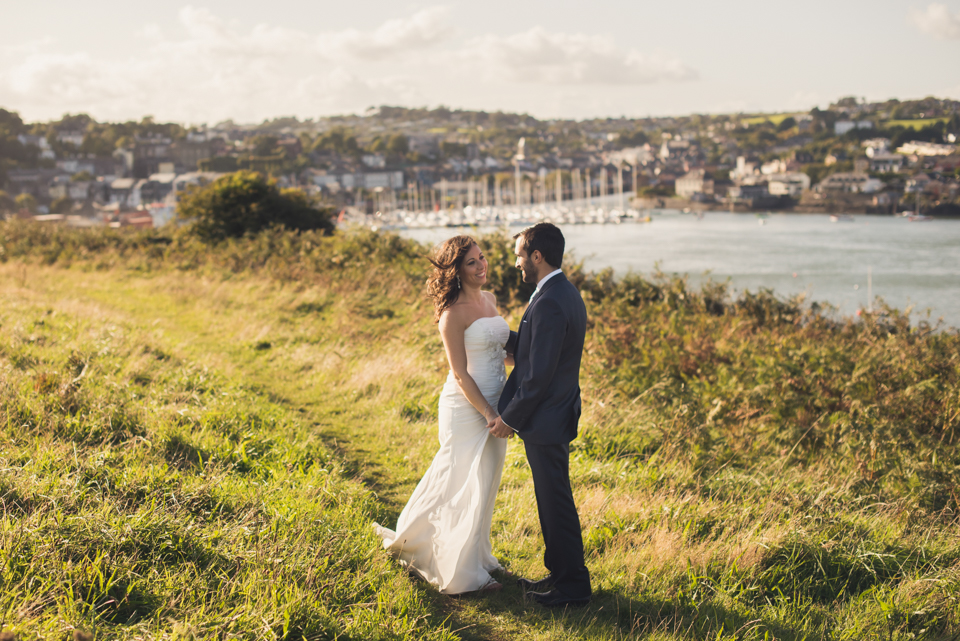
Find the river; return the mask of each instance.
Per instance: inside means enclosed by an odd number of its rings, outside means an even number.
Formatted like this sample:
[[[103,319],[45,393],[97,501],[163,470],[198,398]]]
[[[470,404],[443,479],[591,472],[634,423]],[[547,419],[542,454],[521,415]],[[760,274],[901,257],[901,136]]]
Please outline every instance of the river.
[[[903,218],[855,215],[849,221],[831,222],[829,216],[812,214],[772,214],[762,219],[753,214],[708,212],[700,218],[692,214],[653,212],[652,222],[597,225],[561,225],[569,251],[591,271],[611,266],[619,275],[629,271],[648,275],[658,266],[664,272],[688,275],[694,285],[706,278],[728,280],[735,291],[768,288],[783,296],[805,293],[806,300],[832,304],[843,315],[870,306],[868,284],[872,284],[872,295],[901,310],[912,308],[912,320],[941,318],[947,326],[960,327],[960,220],[911,222]],[[422,242],[436,243],[458,233],[473,233],[461,228],[406,229],[398,233]]]

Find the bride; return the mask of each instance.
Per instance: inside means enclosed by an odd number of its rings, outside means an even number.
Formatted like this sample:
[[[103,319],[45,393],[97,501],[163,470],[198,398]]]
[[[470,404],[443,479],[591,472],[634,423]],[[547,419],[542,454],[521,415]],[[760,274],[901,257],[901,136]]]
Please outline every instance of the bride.
[[[489,573],[501,567],[492,553],[490,538],[492,515],[505,457],[506,440],[494,437],[487,431],[487,423],[497,417],[496,405],[505,381],[505,365],[513,365],[504,348],[511,334],[507,322],[498,314],[494,295],[480,290],[487,279],[487,261],[473,238],[458,235],[442,243],[431,260],[434,269],[426,284],[432,299],[450,370],[439,399],[439,450],[400,515],[395,531],[373,524],[384,545],[404,565],[447,594],[495,590],[502,587]]]

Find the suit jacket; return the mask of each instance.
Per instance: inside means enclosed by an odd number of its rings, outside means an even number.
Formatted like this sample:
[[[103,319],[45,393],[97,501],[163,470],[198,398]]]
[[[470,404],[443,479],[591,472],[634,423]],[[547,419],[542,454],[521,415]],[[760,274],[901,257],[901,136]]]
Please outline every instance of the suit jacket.
[[[568,443],[576,438],[581,407],[579,373],[586,329],[586,309],[579,292],[562,273],[549,279],[528,306],[515,336],[511,336],[515,365],[500,397],[498,408],[504,422],[515,430],[527,442],[541,444]]]

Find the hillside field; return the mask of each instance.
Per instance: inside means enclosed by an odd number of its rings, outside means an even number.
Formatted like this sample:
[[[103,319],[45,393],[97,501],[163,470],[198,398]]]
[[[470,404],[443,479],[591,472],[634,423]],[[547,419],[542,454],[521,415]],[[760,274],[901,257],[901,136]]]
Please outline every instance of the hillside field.
[[[763,291],[733,297],[721,282],[691,290],[680,276],[588,273],[570,256],[563,267],[585,298],[590,319],[582,376],[584,401],[581,435],[572,446],[571,473],[596,594],[588,608],[551,612],[526,603],[512,581],[496,596],[448,598],[407,575],[381,548],[370,522],[393,523],[436,450],[436,401],[447,368],[430,306],[422,294],[429,248],[393,235],[350,230],[330,236],[272,230],[208,247],[182,231],[68,230],[21,222],[0,222],[0,627],[25,639],[67,639],[78,628],[100,639],[745,639],[956,639],[960,633],[960,451],[960,335],[953,329],[916,325],[891,308],[853,318]],[[494,519],[494,553],[513,575],[540,577],[542,548],[530,476],[519,441],[512,440]],[[515,329],[529,291],[513,268],[511,241],[505,234],[480,238],[490,262],[490,286]]]

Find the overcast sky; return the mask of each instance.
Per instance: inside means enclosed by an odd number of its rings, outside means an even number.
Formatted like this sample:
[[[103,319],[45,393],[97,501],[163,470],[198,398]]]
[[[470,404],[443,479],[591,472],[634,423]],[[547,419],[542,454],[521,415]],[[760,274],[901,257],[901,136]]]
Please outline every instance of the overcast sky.
[[[809,0],[805,2],[685,0],[670,1],[519,2],[515,0],[456,1],[437,4],[388,1],[340,2],[197,0],[195,5],[166,0],[145,3],[124,1],[0,0],[0,107],[19,112],[25,120],[43,120],[83,111],[100,120],[139,119],[144,115],[190,124],[231,119],[246,123],[289,114],[302,118],[361,112],[371,105],[433,106],[526,112],[538,117],[584,118],[730,112],[807,110],[850,94],[871,99],[937,97],[960,98],[960,0],[928,3],[896,0]]]

